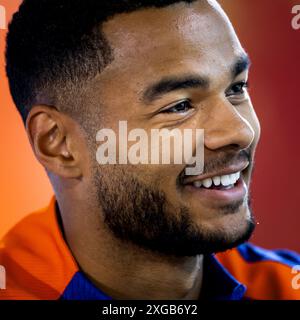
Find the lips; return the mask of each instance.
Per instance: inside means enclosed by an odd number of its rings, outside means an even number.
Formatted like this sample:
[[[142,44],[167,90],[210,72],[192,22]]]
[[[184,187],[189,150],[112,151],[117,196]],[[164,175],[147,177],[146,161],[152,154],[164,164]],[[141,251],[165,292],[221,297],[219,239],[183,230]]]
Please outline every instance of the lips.
[[[200,187],[200,182],[202,186],[208,188],[213,185],[218,186],[220,185],[227,186],[236,182],[239,178],[241,174],[249,165],[249,161],[245,161],[237,164],[232,164],[222,169],[217,171],[196,176],[190,176],[183,180],[183,185],[191,184],[195,183],[195,187]]]
[[[209,173],[193,177],[189,177],[183,182],[185,190],[190,194],[198,197],[202,197],[206,201],[210,200],[216,202],[216,201],[224,203],[243,200],[247,193],[247,187],[243,177],[243,171],[249,166],[249,162],[243,162],[235,165],[231,165],[224,169],[214,173]]]
[[[241,171],[239,171],[234,173],[226,175],[216,176],[215,176],[211,178],[207,178],[202,180],[197,180],[193,182],[193,186],[197,188],[202,188],[200,187],[209,188],[219,187],[219,188],[232,186],[239,180],[241,173]]]

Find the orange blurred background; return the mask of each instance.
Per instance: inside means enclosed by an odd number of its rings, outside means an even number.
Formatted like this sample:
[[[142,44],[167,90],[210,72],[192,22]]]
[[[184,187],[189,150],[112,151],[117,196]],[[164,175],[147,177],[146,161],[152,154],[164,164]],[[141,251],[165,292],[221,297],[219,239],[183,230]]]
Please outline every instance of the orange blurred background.
[[[256,159],[256,168],[252,185],[253,206],[255,214],[259,223],[252,241],[257,244],[269,248],[287,248],[300,251],[300,242],[298,237],[300,224],[300,212],[299,207],[300,193],[298,185],[300,157],[299,143],[300,95],[300,31],[292,30],[291,21],[293,16],[291,12],[293,5],[300,4],[300,0],[223,0],[221,3],[231,19],[244,46],[249,53],[252,60],[252,67],[250,79],[250,89],[253,101],[262,126],[262,136]],[[19,220],[27,214],[47,204],[53,192],[43,169],[36,161],[30,148],[22,122],[11,100],[4,69],[5,30],[0,30],[0,144],[1,148],[0,167],[0,237]],[[0,4],[6,8],[6,18],[8,22],[18,6],[21,0],[0,0]]]

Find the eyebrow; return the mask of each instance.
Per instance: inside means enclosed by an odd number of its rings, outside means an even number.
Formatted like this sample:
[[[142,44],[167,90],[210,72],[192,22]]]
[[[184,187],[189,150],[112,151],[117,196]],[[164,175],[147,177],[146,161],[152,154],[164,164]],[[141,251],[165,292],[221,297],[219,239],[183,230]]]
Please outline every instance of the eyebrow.
[[[251,64],[251,62],[249,56],[245,53],[239,57],[233,65],[232,70],[231,68],[233,79],[237,77],[238,75],[247,70],[248,70]]]
[[[143,100],[148,103],[150,103],[157,99],[163,95],[175,91],[183,89],[201,88],[206,88],[210,85],[208,79],[203,78],[197,75],[187,75],[189,76],[173,77],[167,77],[162,79],[158,82],[149,86],[145,91],[143,95]]]
[[[192,75],[177,76],[173,77],[165,77],[155,83],[150,85],[144,92],[142,96],[143,101],[148,104],[156,100],[162,96],[171,92],[186,89],[201,88],[206,90],[209,86],[210,82],[208,78],[197,75],[190,74]],[[247,54],[243,54],[238,58],[231,68],[231,73],[233,79],[243,72],[249,68],[250,64],[250,60]]]

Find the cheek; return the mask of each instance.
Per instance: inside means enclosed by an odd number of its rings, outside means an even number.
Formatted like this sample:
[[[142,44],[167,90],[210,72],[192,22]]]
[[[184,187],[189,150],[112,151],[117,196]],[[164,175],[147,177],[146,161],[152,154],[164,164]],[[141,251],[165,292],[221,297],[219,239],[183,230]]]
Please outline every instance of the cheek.
[[[249,111],[248,120],[252,127],[255,133],[255,138],[253,143],[255,147],[259,141],[261,132],[261,129],[259,120],[253,108],[252,107]]]
[[[260,123],[258,118],[256,114],[252,104],[250,100],[250,103],[246,105],[243,105],[241,111],[240,109],[240,114],[243,118],[247,120],[247,121],[250,125],[254,133],[254,139],[252,145],[255,148],[260,138],[261,130]]]
[[[150,188],[157,191],[163,192],[169,201],[177,203],[179,194],[176,187],[177,178],[181,171],[182,171],[182,167],[177,165],[140,165],[132,166],[134,165],[126,166],[125,174],[131,174],[139,181]]]
[[[156,165],[150,165],[152,164],[147,165],[139,166],[141,165],[131,166],[133,170],[137,173],[139,179],[151,184],[156,188],[163,190],[170,188],[174,189],[176,183],[176,179],[183,169],[181,165],[176,165],[168,164],[164,165],[162,164]]]

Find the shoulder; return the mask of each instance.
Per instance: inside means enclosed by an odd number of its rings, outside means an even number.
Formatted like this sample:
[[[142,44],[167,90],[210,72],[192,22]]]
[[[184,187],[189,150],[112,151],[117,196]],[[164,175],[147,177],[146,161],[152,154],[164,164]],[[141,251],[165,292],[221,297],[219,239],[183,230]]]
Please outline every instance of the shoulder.
[[[55,299],[59,298],[64,289],[77,270],[76,264],[68,250],[56,221],[55,208],[55,199],[53,198],[49,206],[34,213],[30,214],[18,223],[0,242],[0,264],[5,272],[5,280],[5,290],[0,290],[0,299]]]
[[[239,281],[247,286],[246,297],[252,299],[300,299],[300,255],[292,251],[286,250],[267,250],[249,243],[246,243],[224,253],[217,254],[217,258],[226,269]]]

